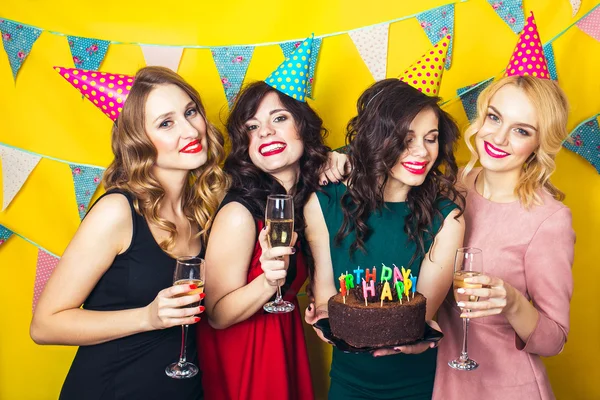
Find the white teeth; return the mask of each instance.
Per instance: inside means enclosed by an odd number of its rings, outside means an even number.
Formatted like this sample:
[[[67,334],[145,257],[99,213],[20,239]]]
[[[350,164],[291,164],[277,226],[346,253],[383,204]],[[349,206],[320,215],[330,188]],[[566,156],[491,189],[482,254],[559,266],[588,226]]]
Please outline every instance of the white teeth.
[[[496,150],[490,146],[487,146],[488,150],[493,154],[495,155],[502,156],[508,155],[510,154],[502,151],[500,151]]]
[[[262,148],[260,152],[262,154],[276,150],[280,149],[285,147],[285,145],[279,143],[275,143]]]
[[[196,150],[194,149],[198,148],[199,144],[200,143],[198,143],[196,144],[195,144],[192,146],[185,148],[184,151]]]
[[[407,163],[405,165],[410,168],[413,169],[417,170],[424,169],[425,167],[425,165],[419,165]]]

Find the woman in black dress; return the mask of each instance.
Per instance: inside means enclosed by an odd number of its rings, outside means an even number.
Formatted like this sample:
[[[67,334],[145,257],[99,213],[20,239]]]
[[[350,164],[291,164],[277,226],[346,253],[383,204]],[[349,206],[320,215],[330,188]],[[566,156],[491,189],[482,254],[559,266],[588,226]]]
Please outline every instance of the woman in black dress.
[[[165,366],[177,360],[181,344],[181,324],[190,324],[187,355],[197,365],[194,325],[204,307],[188,307],[201,299],[199,294],[184,295],[192,289],[186,285],[173,286],[173,275],[176,256],[201,255],[212,217],[228,181],[218,165],[224,156],[222,135],[208,121],[198,93],[177,74],[162,67],[146,67],[138,72],[122,111],[113,127],[112,146],[115,158],[105,173],[103,183],[107,191],[87,214],[48,282],[39,300],[31,326],[31,336],[37,344],[80,345],[61,392],[60,399],[202,399],[201,377],[179,380],[165,376]]]

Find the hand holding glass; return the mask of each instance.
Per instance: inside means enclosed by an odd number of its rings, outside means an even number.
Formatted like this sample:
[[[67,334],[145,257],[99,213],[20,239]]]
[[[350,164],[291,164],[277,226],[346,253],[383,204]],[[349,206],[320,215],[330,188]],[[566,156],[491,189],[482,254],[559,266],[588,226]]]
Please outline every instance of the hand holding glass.
[[[464,294],[457,293],[459,288],[469,289],[478,288],[482,288],[481,284],[466,283],[463,279],[481,275],[483,266],[482,251],[476,248],[459,248],[456,253],[454,268],[454,272],[453,289],[456,302],[476,302],[480,297]],[[476,369],[480,364],[468,357],[467,348],[468,329],[469,319],[463,317],[463,334],[462,351],[460,357],[457,359],[449,361],[448,365],[453,368],[459,370],[468,371]]]
[[[288,247],[292,245],[291,241],[294,230],[294,207],[292,195],[269,195],[267,200],[265,216],[266,224],[269,229],[267,239],[270,247]],[[265,304],[262,308],[269,313],[284,313],[291,312],[295,308],[294,304],[283,300],[281,293],[281,288],[278,284],[277,293],[275,300]]]
[[[177,258],[177,261],[174,274],[174,285],[188,285],[195,284],[197,288],[176,297],[186,296],[203,293],[204,289],[205,269],[205,265],[204,260],[198,257],[189,256]],[[186,346],[188,329],[189,325],[182,325],[182,342],[179,361],[172,364],[166,367],[165,372],[169,377],[176,379],[181,379],[190,378],[196,375],[199,370],[197,366],[186,360]],[[192,303],[185,307],[191,308],[198,307],[200,303]]]

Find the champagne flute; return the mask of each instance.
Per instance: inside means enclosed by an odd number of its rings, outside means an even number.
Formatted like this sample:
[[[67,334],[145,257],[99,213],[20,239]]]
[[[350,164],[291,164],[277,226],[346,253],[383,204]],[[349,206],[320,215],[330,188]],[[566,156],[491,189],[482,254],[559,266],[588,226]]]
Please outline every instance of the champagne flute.
[[[174,285],[188,285],[195,284],[198,288],[176,296],[179,297],[203,293],[204,289],[205,269],[205,263],[202,258],[191,256],[185,256],[177,259],[174,275]],[[175,379],[181,379],[190,378],[196,375],[199,370],[197,366],[186,360],[186,345],[189,325],[182,325],[182,343],[180,353],[179,361],[169,365],[165,370],[166,375]],[[187,305],[186,308],[199,307],[199,302]]]
[[[481,249],[470,247],[457,249],[455,258],[453,286],[454,296],[457,303],[462,302],[475,302],[479,300],[478,296],[457,293],[458,288],[473,289],[482,288],[482,284],[465,283],[463,279],[481,275],[483,266],[483,258]],[[467,349],[467,345],[469,318],[463,318],[463,338],[461,354],[459,358],[448,362],[449,366],[457,370],[470,371],[475,369],[480,365],[476,362],[468,357]]]
[[[291,241],[294,230],[294,207],[292,195],[269,195],[267,199],[265,218],[266,224],[269,228],[268,241],[270,247],[288,247],[292,245]],[[278,284],[277,293],[275,300],[267,303],[263,307],[264,310],[270,313],[287,313],[293,311],[295,307],[292,303],[282,300],[281,288]]]

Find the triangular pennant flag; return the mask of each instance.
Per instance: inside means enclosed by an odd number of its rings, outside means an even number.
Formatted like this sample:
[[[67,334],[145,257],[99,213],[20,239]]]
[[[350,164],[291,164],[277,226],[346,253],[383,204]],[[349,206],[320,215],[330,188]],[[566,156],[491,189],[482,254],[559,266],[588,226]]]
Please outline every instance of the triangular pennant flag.
[[[54,256],[49,254],[43,250],[39,248],[38,254],[36,270],[36,274],[34,288],[34,294],[32,304],[32,311],[35,311],[36,306],[39,298],[50,276],[56,267],[60,259]]]
[[[493,80],[493,78],[491,78],[482,82],[458,89],[457,93],[460,98],[469,121],[471,124],[477,117],[477,100],[480,94]],[[476,88],[472,89],[474,86],[478,86]]]
[[[184,48],[182,47],[158,46],[151,46],[141,45],[141,47],[144,57],[147,66],[160,66],[168,68],[175,72],[177,72]]]
[[[308,81],[306,92],[306,97],[312,98],[312,93],[314,82],[314,76],[319,53],[322,42],[322,38],[313,38],[311,50],[311,54],[309,66]],[[286,42],[280,44],[284,57],[287,58],[302,44],[302,41],[293,41],[291,42]]]
[[[548,70],[550,75],[550,78],[555,81],[558,80],[554,53],[552,45],[552,43],[550,42],[543,46],[543,53],[546,58]]]
[[[367,67],[376,81],[382,80],[386,78],[388,45],[389,23],[378,25],[357,30],[350,31],[349,34]]]
[[[30,52],[33,45],[43,30],[29,26],[24,26],[13,21],[0,19],[0,31],[2,35],[2,40],[4,48],[8,56],[13,75],[13,79],[15,79],[21,66]]]
[[[220,47],[212,48],[211,52],[221,80],[230,109],[231,108],[238,94],[242,84],[254,50],[254,46],[236,46],[234,47]]]
[[[577,23],[577,26],[584,32],[598,41],[600,41],[600,7],[596,7],[595,9]]]
[[[487,0],[494,10],[510,28],[516,35],[523,30],[525,22],[522,0]]]
[[[110,42],[105,40],[96,39],[73,36],[67,36],[69,46],[75,67],[79,69],[94,70],[98,70],[104,58],[109,46]]]
[[[572,9],[572,17],[575,17],[579,10],[581,5],[581,0],[570,0],[571,5]]]
[[[421,13],[416,16],[417,19],[427,35],[432,45],[434,45],[447,36],[453,36],[454,24],[454,4],[450,4],[445,6],[440,7]],[[451,62],[453,44],[453,40],[451,38],[449,45],[445,65],[446,70],[450,68]]]
[[[600,174],[600,129],[597,118],[596,116],[577,127],[570,135],[568,140],[563,143],[564,147],[578,154],[583,157],[594,166]]]
[[[4,243],[12,236],[13,232],[7,228],[1,225],[0,226],[0,245],[2,245]]]
[[[3,146],[0,146],[0,158],[2,162],[3,199],[2,211],[6,209],[14,197],[18,192],[32,171],[41,159],[41,156],[33,155],[26,152]]]
[[[72,173],[78,210],[80,218],[81,220],[85,216],[89,203],[101,180],[104,169],[93,167],[74,164],[70,164],[70,166]]]

